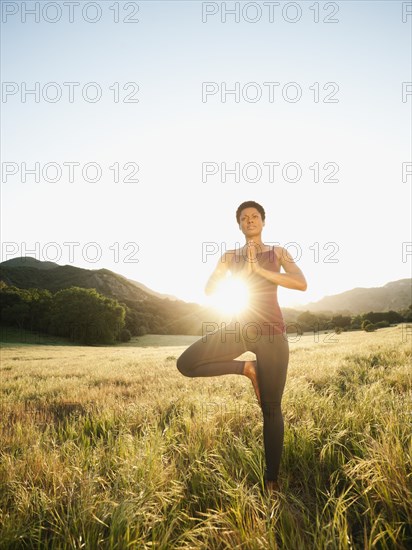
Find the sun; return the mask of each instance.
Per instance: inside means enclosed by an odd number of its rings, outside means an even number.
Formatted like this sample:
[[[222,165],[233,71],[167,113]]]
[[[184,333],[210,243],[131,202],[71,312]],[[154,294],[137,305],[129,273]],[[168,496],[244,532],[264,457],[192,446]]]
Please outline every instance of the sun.
[[[238,277],[230,276],[221,280],[216,287],[215,291],[210,297],[210,305],[221,313],[227,315],[235,315],[240,313],[248,307],[249,303],[249,290],[246,283]]]

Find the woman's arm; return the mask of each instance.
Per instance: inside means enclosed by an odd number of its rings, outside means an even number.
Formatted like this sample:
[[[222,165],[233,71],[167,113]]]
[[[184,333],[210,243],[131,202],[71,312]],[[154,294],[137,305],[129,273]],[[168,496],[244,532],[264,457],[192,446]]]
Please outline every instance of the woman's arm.
[[[251,268],[255,273],[276,284],[287,288],[305,291],[307,288],[307,282],[300,268],[295,263],[293,259],[290,255],[287,250],[281,247],[281,254],[280,263],[286,272],[284,274],[273,272],[263,268],[255,261],[251,263]]]
[[[208,296],[213,293],[217,285],[221,279],[225,278],[229,269],[229,258],[227,253],[224,253],[218,262],[216,267],[211,275],[208,280],[205,287],[205,292]]]

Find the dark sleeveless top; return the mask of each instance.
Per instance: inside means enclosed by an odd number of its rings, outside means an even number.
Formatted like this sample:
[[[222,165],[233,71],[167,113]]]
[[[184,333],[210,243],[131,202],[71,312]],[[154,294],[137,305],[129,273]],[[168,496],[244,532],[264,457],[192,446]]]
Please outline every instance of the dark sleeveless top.
[[[249,323],[252,331],[252,326],[256,328],[258,334],[283,334],[286,330],[286,326],[277,299],[277,291],[278,285],[255,273],[247,274],[240,274],[247,261],[246,251],[237,251],[232,256],[230,262],[230,270],[233,275],[237,275],[244,276],[249,290],[249,304],[248,308],[235,316],[234,321],[238,321],[243,325]],[[274,246],[270,250],[261,253],[257,253],[257,260],[260,266],[267,270],[275,272],[280,272],[280,267]]]

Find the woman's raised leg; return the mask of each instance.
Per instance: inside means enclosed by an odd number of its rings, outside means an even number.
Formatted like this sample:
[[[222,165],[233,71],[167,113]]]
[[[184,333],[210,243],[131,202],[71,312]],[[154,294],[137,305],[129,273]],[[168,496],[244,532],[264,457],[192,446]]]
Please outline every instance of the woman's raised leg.
[[[188,347],[179,357],[176,365],[179,371],[184,375],[190,377],[200,377],[215,376],[227,374],[244,374],[245,361],[236,361],[235,358],[241,355],[248,350],[247,342],[245,341],[241,332],[241,325],[237,322],[231,323],[222,323],[221,327],[213,332],[207,334]]]

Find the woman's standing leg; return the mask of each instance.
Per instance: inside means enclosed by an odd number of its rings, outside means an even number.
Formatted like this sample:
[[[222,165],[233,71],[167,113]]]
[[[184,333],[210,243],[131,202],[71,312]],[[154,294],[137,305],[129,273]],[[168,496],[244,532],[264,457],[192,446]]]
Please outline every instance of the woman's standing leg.
[[[257,362],[257,374],[260,391],[263,416],[263,430],[266,467],[265,479],[277,481],[284,441],[284,425],[281,407],[281,402],[286,381],[289,358],[289,345],[286,334],[273,334],[271,335],[261,335],[254,346]]]
[[[208,334],[196,341],[185,350],[179,357],[176,365],[178,369],[183,375],[191,377],[200,377],[215,376],[227,374],[243,374],[245,362],[233,360],[247,351],[247,344],[242,335],[240,323],[234,323],[222,324],[221,328],[213,332]]]

